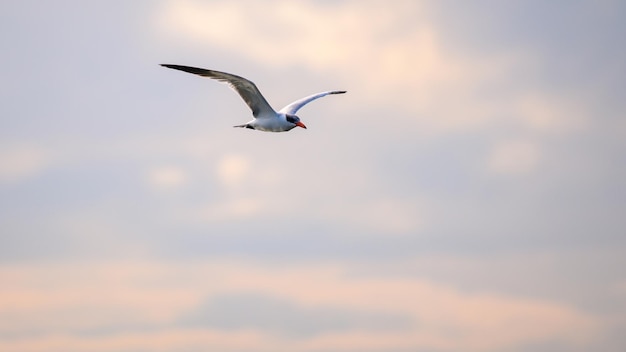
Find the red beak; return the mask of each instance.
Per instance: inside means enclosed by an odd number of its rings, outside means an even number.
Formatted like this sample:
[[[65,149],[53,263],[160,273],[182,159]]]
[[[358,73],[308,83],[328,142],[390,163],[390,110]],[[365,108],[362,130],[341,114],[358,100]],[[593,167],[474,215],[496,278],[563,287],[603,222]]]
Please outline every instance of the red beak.
[[[305,129],[307,128],[302,122],[298,121],[297,123],[296,121],[296,126],[298,126]]]

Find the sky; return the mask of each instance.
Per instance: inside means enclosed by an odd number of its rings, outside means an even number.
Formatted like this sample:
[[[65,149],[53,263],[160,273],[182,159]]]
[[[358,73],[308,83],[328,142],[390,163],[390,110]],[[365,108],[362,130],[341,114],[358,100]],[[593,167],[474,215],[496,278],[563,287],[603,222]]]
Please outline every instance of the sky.
[[[123,1],[0,1],[0,324],[0,351],[184,351],[279,352],[618,351],[626,350],[626,128],[626,3],[616,0],[582,1],[285,1]],[[347,90],[347,94],[329,96],[308,104],[297,113],[308,128],[273,134],[231,127],[251,120],[250,110],[234,92],[218,82],[158,66],[165,63],[194,66],[234,73],[254,81],[275,110],[306,95],[328,90]]]

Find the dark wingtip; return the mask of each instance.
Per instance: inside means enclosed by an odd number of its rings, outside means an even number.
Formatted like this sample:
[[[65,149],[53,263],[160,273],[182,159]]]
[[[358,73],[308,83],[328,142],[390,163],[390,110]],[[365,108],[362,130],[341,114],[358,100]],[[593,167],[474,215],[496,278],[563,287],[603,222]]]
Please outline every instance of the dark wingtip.
[[[206,74],[212,71],[206,69],[188,66],[179,65],[171,64],[159,64],[162,66],[168,68],[182,71],[186,72],[203,76],[206,76]]]
[[[329,94],[343,94],[347,92],[348,91],[334,91]]]

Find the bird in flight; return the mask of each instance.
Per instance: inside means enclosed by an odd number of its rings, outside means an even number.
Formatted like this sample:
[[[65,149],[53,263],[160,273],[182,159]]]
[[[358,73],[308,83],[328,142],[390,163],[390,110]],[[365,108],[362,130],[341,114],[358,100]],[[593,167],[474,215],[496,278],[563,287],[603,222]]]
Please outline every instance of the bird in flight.
[[[277,112],[272,108],[253,82],[242,77],[235,75],[223,72],[193,67],[168,64],[161,64],[161,66],[186,72],[210,78],[226,83],[239,94],[252,111],[254,119],[242,125],[233,126],[271,132],[282,132],[291,130],[297,126],[306,129],[306,126],[301,122],[299,117],[295,115],[298,110],[308,103],[319,98],[332,94],[343,94],[347,91],[327,91],[311,95],[295,101],[286,106]]]

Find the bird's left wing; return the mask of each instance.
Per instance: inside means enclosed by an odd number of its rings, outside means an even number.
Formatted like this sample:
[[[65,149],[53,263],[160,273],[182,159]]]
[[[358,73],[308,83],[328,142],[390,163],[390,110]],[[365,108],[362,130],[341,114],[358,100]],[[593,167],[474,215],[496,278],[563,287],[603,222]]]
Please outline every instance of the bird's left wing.
[[[253,82],[249,80],[239,76],[223,72],[194,67],[166,64],[161,64],[161,66],[186,72],[214,79],[226,83],[238,93],[253,112],[253,117],[273,115],[275,113],[273,109],[266,100]]]
[[[326,91],[328,92],[323,92],[311,95],[298,100],[291,103],[280,110],[279,112],[287,114],[294,114],[301,108],[308,103],[319,98],[332,94],[342,94],[347,92],[345,91]]]

